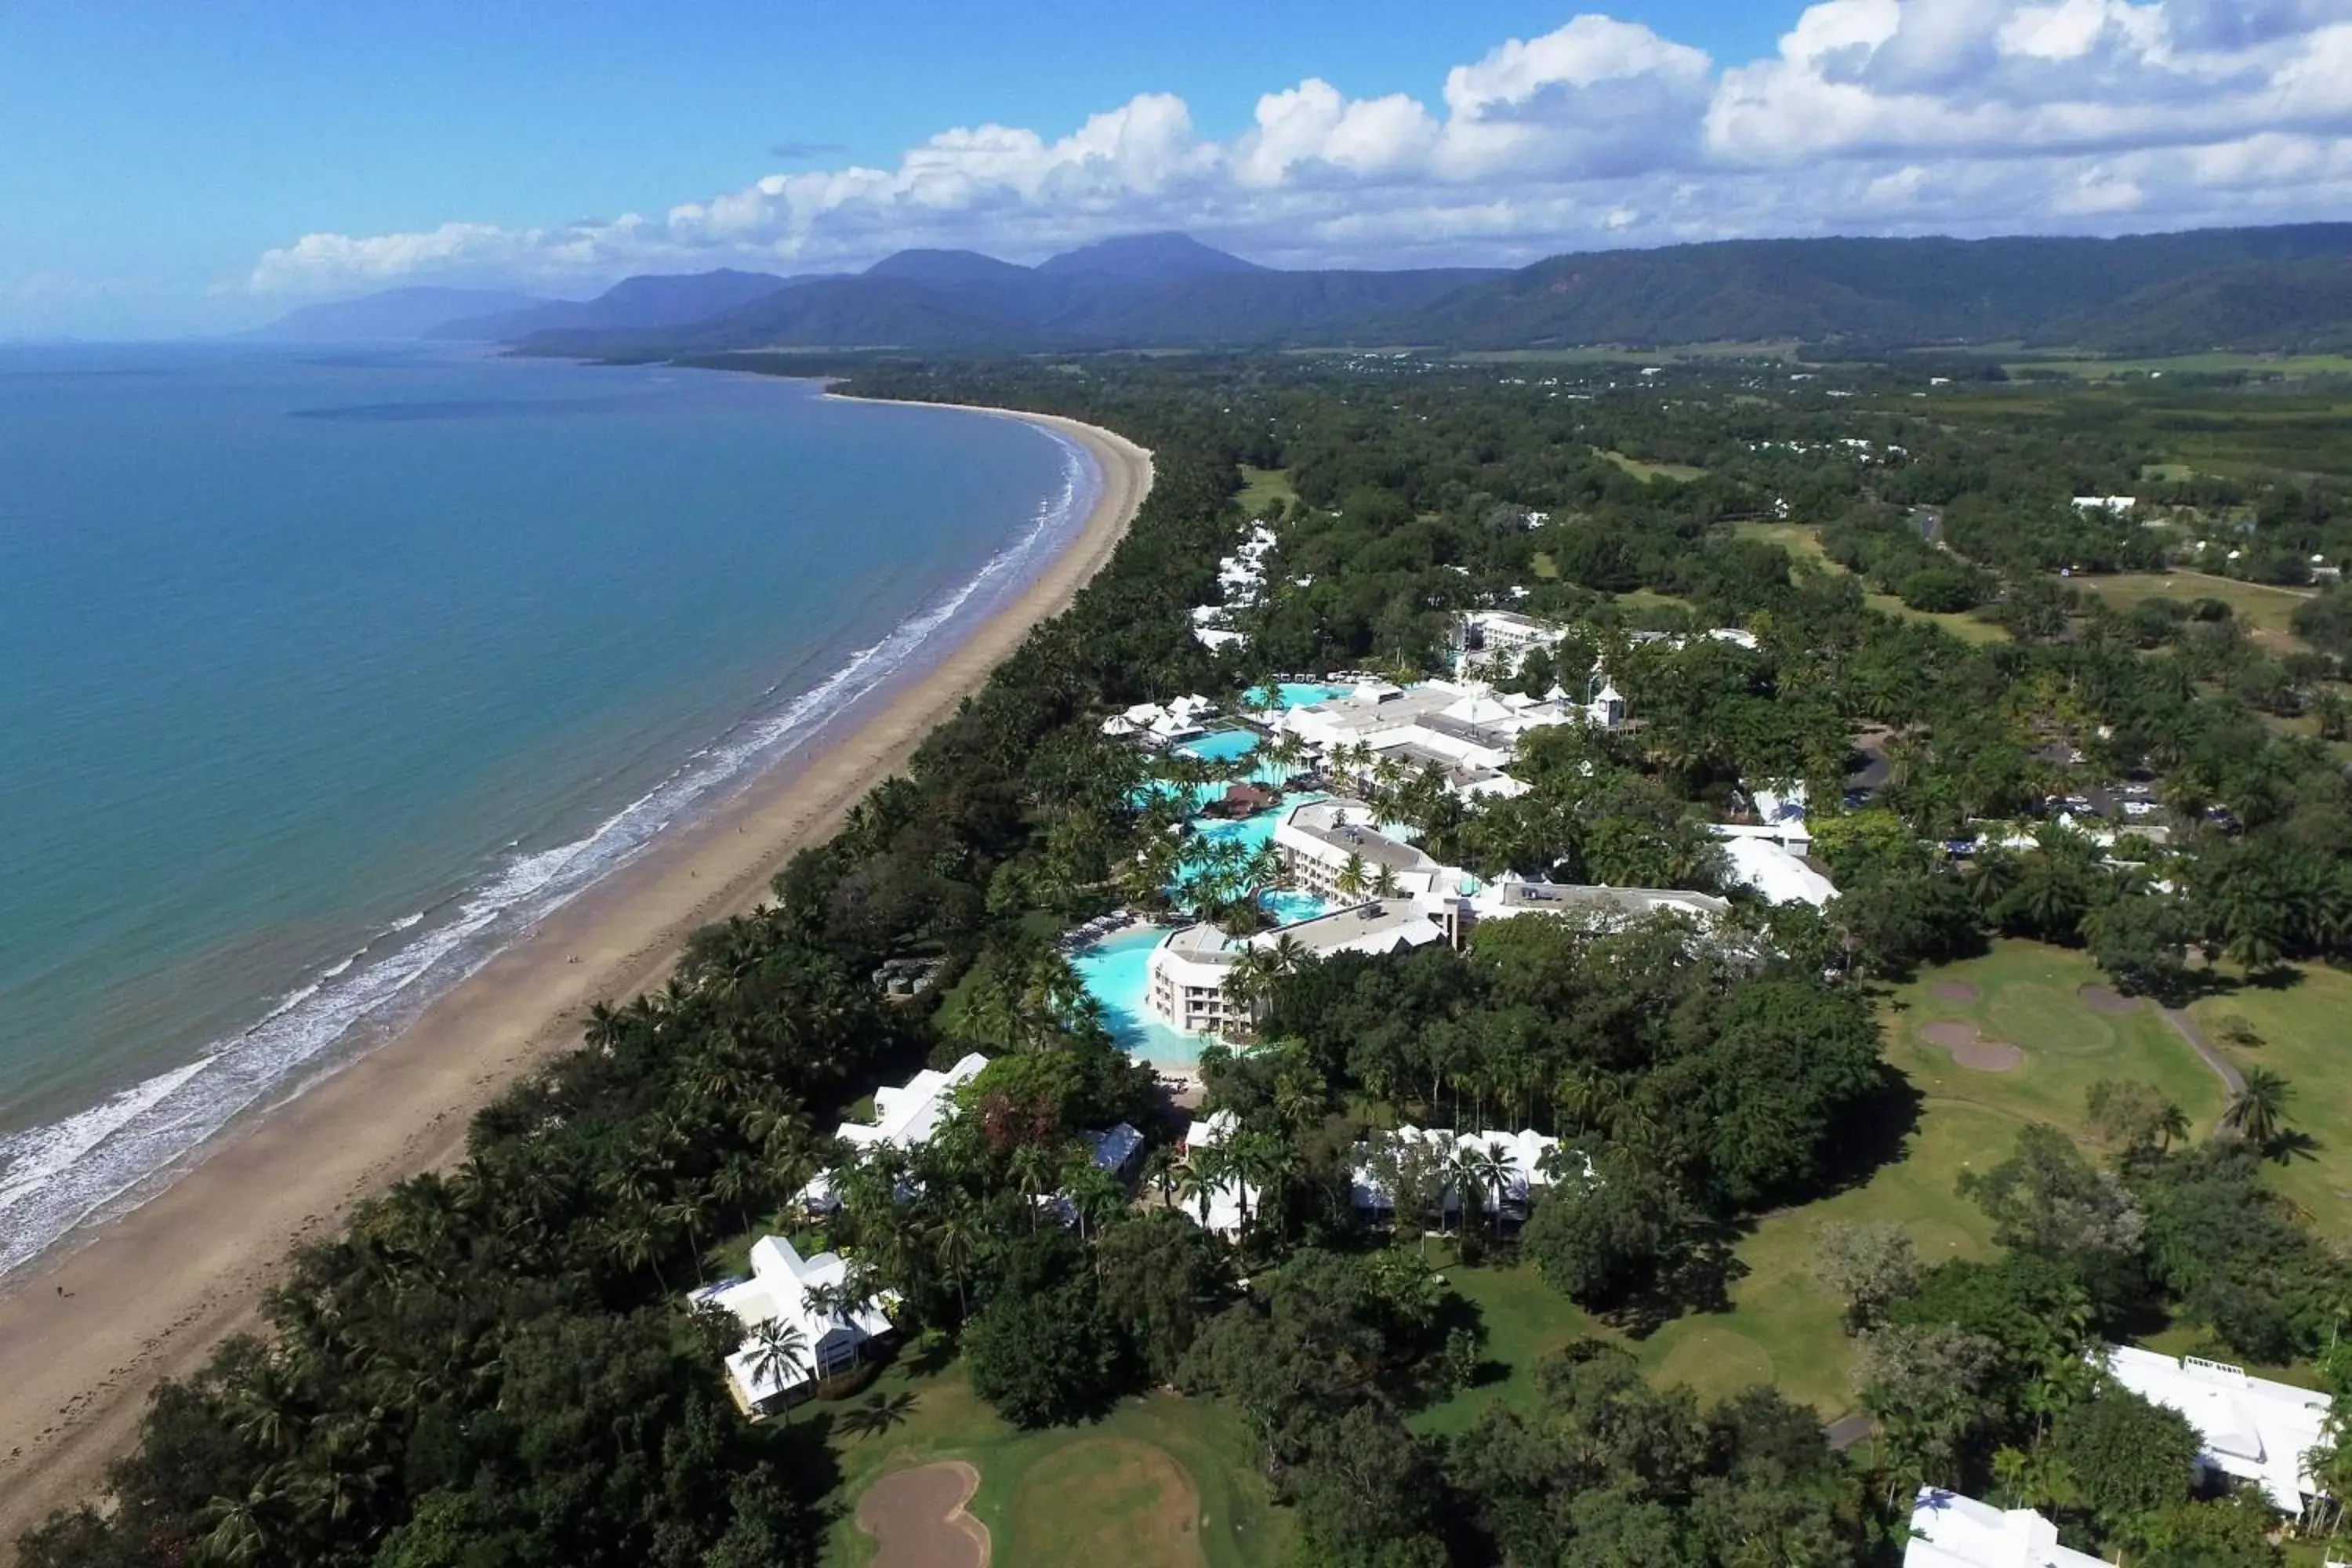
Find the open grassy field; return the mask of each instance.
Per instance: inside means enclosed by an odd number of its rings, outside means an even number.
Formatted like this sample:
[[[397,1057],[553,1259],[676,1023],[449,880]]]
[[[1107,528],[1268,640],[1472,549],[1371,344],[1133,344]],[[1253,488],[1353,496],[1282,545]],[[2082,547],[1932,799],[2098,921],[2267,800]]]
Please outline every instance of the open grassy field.
[[[1641,366],[1747,360],[1793,361],[1800,343],[1794,339],[1710,343],[1636,349],[1600,346],[1464,351],[1450,356],[1454,363],[1538,366],[1571,364]]]
[[[2080,380],[2100,381],[2132,375],[2160,377],[2166,375],[2249,374],[2265,375],[2297,376],[2352,374],[2352,356],[2334,354],[2270,355],[2220,352],[2165,358],[2058,357],[2022,359],[2004,366],[2012,376],[2034,373],[2059,374]]]
[[[1286,469],[1266,469],[1243,465],[1240,470],[1245,485],[1236,500],[1245,516],[1255,519],[1266,518],[1297,498]]]
[[[867,1394],[845,1404],[803,1407],[795,1420],[827,1420],[843,1479],[826,1562],[853,1568],[870,1563],[874,1545],[853,1520],[856,1498],[880,1475],[898,1468],[950,1458],[971,1462],[982,1477],[969,1510],[991,1531],[993,1562],[1030,1568],[1267,1568],[1286,1558],[1289,1519],[1269,1507],[1251,1439],[1233,1412],[1162,1393],[1127,1401],[1094,1426],[1026,1433],[1009,1426],[974,1394],[959,1365],[927,1370],[911,1355],[884,1373]]]
[[[2084,1090],[2102,1077],[2150,1080],[2208,1127],[2223,1105],[2220,1082],[2155,1011],[2098,1012],[2079,993],[2101,977],[2079,953],[2013,942],[1979,959],[1933,972],[1889,994],[1884,1012],[1887,1058],[1917,1094],[1917,1116],[1896,1156],[1857,1184],[1814,1202],[1760,1217],[1734,1246],[1742,1272],[1729,1289],[1730,1310],[1679,1318],[1632,1347],[1654,1379],[1688,1385],[1709,1402],[1767,1381],[1832,1420],[1851,1410],[1851,1344],[1842,1326],[1842,1303],[1817,1276],[1818,1234],[1826,1222],[1900,1224],[1927,1262],[1990,1256],[1990,1224],[1956,1188],[1960,1174],[2006,1159],[2027,1121],[2048,1121],[2089,1144]],[[1492,1405],[1532,1402],[1534,1367],[1546,1355],[1583,1334],[1619,1338],[1545,1285],[1530,1268],[1450,1269],[1451,1284],[1479,1308],[1488,1334],[1486,1355],[1508,1374],[1422,1414],[1413,1424],[1425,1431],[1459,1431]],[[2014,1045],[2022,1058],[2004,1073],[1967,1069],[1923,1031],[1937,1025],[1973,1026],[1981,1039]],[[2327,999],[2319,997],[2309,1016],[2321,1017]]]
[[[2312,595],[2312,591],[2253,584],[2197,572],[2179,572],[2078,576],[2069,580],[2069,585],[2099,597],[2121,612],[2150,598],[2167,598],[2184,604],[2207,597],[2229,604],[2235,616],[2249,627],[2256,640],[2280,652],[2303,650],[2306,646],[2292,632],[2291,618],[2296,609]]]
[[[1645,462],[1612,449],[1598,453],[1634,478],[1648,481],[1663,478],[1682,483],[1693,482],[1705,476],[1705,469],[1682,464]]]
[[[1938,613],[1916,610],[1890,594],[1866,589],[1864,599],[1870,607],[1888,616],[1937,625],[1963,640],[1978,644],[2007,641],[2010,636],[2005,628],[1966,614]],[[1803,523],[1755,521],[1734,524],[1736,534],[1777,544],[1799,561],[1811,561],[1829,572],[1845,575],[1846,568],[1824,554],[1815,527]]]
[[[2288,1107],[2290,1126],[2311,1136],[2316,1146],[2273,1170],[2278,1189],[2307,1211],[2321,1234],[2340,1238],[2352,1233],[2352,1095],[2345,1088],[2352,1061],[2352,976],[2316,966],[2299,970],[2294,983],[2276,987],[2246,986],[2229,995],[2199,1001],[2189,1013],[2217,1048],[2241,1068],[2264,1067],[2286,1078],[2294,1095]],[[2230,1039],[2232,1019],[2249,1024],[2262,1044],[2248,1047]]]

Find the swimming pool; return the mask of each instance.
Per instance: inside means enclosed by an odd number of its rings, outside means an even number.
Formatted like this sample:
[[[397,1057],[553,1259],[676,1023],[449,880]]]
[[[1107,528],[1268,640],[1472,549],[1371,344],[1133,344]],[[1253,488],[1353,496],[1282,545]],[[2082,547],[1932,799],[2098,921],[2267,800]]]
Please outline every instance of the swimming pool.
[[[1353,686],[1312,682],[1281,682],[1276,684],[1275,706],[1280,710],[1288,710],[1347,697],[1354,691]],[[1253,688],[1246,695],[1252,706],[1265,706],[1265,688]]]
[[[1162,928],[1146,928],[1116,935],[1076,951],[1072,961],[1087,990],[1102,1005],[1105,1024],[1116,1041],[1138,1059],[1159,1066],[1187,1068],[1196,1066],[1203,1038],[1181,1033],[1152,1018],[1148,1006],[1149,957],[1168,931]]]
[[[1286,926],[1328,915],[1337,907],[1311,893],[1294,889],[1274,889],[1260,894],[1258,901],[1278,926]]]
[[[1207,760],[1224,762],[1236,760],[1248,755],[1257,748],[1260,739],[1256,732],[1244,729],[1234,729],[1210,734],[1181,744],[1174,748],[1180,753]]]

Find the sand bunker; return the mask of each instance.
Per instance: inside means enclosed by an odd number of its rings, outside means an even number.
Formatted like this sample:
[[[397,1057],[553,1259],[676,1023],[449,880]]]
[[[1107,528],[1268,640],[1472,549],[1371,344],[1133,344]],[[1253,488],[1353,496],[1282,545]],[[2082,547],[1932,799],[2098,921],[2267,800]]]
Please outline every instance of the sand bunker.
[[[1983,1039],[1973,1024],[1941,1022],[1926,1026],[1919,1031],[1923,1039],[1949,1052],[1958,1066],[1979,1072],[2008,1072],[2023,1064],[2025,1053],[2011,1043]]]
[[[1931,989],[1931,994],[1939,1000],[1966,1004],[1972,1004],[1979,1000],[1980,993],[1978,986],[1972,983],[1958,981],[1937,982]]]
[[[988,1530],[964,1510],[980,1482],[979,1471],[966,1462],[948,1461],[890,1473],[868,1487],[856,1509],[857,1523],[877,1543],[873,1568],[987,1568],[992,1550]]]
[[[2086,984],[2077,988],[2078,1000],[2094,1011],[2104,1014],[2127,1014],[2139,1010],[2142,1005],[2140,999],[2125,996],[2106,985]]]

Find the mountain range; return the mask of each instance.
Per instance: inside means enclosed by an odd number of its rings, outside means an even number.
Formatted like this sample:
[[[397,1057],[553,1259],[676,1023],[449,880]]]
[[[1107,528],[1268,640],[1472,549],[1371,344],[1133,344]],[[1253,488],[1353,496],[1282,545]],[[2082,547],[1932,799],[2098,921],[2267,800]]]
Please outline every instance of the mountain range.
[[[1520,269],[1288,270],[1265,268],[1180,235],[1124,236],[1024,267],[969,250],[903,250],[856,274],[781,276],[735,271],[630,278],[590,301],[553,301],[415,289],[299,311],[265,331],[313,338],[345,321],[408,323],[401,335],[509,342],[530,353],[611,358],[777,347],[954,353],[1128,349],[1414,346],[1469,350],[1800,340],[1874,349],[2021,342],[2145,354],[2225,349],[2292,351],[2352,347],[2352,224],[2209,230],[2101,239],[2062,237],[1762,240],[1564,255]]]

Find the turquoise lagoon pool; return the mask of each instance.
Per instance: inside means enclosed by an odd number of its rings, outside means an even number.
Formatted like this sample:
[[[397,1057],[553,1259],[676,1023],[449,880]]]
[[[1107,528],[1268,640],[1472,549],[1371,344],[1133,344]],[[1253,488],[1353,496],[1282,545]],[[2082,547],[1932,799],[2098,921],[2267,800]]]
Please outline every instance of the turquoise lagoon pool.
[[[1118,934],[1077,951],[1071,960],[1087,991],[1102,1005],[1105,1024],[1115,1039],[1136,1058],[1160,1067],[1190,1068],[1197,1064],[1202,1037],[1184,1034],[1151,1018],[1147,1004],[1149,955],[1167,933],[1166,928],[1150,927]]]
[[[1276,684],[1274,706],[1280,710],[1288,710],[1347,697],[1356,689],[1351,685],[1339,685],[1314,682],[1281,682]],[[1265,707],[1265,688],[1253,688],[1245,696],[1252,705]]]
[[[1175,750],[1181,754],[1214,761],[1234,761],[1248,755],[1257,748],[1260,739],[1256,733],[1245,729],[1234,729],[1213,733],[1178,745]]]

